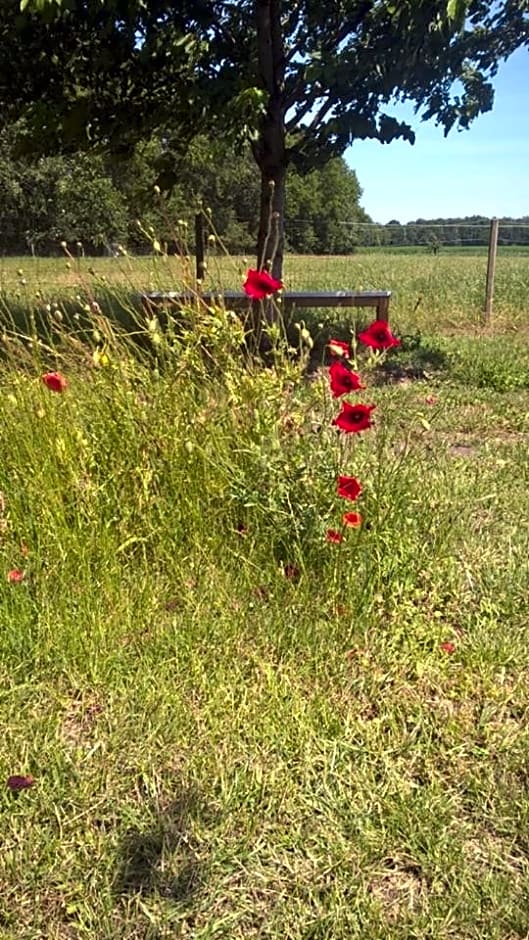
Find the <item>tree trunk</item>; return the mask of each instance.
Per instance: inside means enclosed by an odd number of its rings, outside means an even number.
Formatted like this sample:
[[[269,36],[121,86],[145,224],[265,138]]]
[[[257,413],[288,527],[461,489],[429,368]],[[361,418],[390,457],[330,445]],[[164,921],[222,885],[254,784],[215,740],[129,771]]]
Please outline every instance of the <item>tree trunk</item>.
[[[265,162],[260,164],[261,178],[260,211],[257,252],[257,262],[259,268],[266,268],[272,275],[280,281],[282,276],[284,244],[284,214],[285,200],[286,164],[270,164]]]
[[[261,172],[260,216],[257,251],[258,268],[267,268],[274,277],[281,279],[283,262],[285,186],[288,159],[286,149],[284,88],[285,68],[285,57],[281,21],[281,0],[256,0],[258,58],[260,85],[268,94],[267,108],[261,124],[259,138],[254,147],[254,156]]]

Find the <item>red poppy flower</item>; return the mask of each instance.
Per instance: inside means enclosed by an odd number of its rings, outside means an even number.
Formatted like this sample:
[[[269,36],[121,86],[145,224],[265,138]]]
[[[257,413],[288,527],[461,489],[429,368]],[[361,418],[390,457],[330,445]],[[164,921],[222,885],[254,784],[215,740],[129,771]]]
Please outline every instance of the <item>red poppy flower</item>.
[[[387,349],[395,346],[399,346],[401,341],[394,337],[387,322],[378,320],[368,326],[367,329],[359,334],[358,338],[362,343],[375,349]]]
[[[451,654],[455,652],[456,647],[454,643],[450,641],[446,641],[440,644],[440,649],[447,654]]]
[[[19,583],[23,581],[25,576],[23,571],[19,569],[13,569],[8,572],[7,577],[8,581],[12,583]]]
[[[326,541],[333,543],[339,543],[343,541],[343,535],[338,531],[333,529],[329,529],[326,533]]]
[[[12,792],[17,793],[34,785],[35,781],[31,775],[10,775],[7,780],[6,785]]]
[[[54,392],[61,393],[65,391],[68,385],[66,378],[61,374],[57,372],[49,372],[42,375],[42,380],[47,387],[49,389]]]
[[[246,294],[253,299],[257,300],[261,300],[283,288],[283,283],[273,278],[267,271],[258,271],[250,268],[247,272],[247,277],[243,286]]]
[[[360,404],[352,405],[347,402],[343,402],[340,414],[333,420],[333,424],[346,433],[353,433],[363,431],[368,429],[372,426],[371,413],[376,406]]]
[[[332,395],[336,398],[354,391],[360,390],[365,388],[361,381],[359,376],[338,359],[332,363],[329,369],[330,384]]]
[[[362,491],[362,487],[359,481],[355,477],[347,476],[339,476],[338,481],[338,495],[343,498],[355,501]]]
[[[348,527],[359,527],[362,523],[362,517],[359,513],[355,512],[348,512],[343,515],[342,520],[343,524]]]
[[[339,340],[331,339],[327,345],[331,355],[346,358],[350,358],[350,348],[348,343]]]

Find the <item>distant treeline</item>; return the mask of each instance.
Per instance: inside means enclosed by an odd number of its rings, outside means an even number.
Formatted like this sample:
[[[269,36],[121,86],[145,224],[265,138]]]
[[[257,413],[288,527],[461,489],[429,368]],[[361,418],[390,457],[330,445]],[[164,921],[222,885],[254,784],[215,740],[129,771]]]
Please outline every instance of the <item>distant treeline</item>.
[[[426,220],[421,218],[405,224],[392,220],[385,225],[372,224],[357,227],[358,235],[358,246],[382,246],[401,247],[426,246],[435,251],[444,246],[463,247],[486,246],[489,240],[490,226],[490,218],[478,215],[461,218],[439,218]],[[512,245],[529,246],[529,215],[515,219],[507,217],[500,218],[498,244],[501,246]]]

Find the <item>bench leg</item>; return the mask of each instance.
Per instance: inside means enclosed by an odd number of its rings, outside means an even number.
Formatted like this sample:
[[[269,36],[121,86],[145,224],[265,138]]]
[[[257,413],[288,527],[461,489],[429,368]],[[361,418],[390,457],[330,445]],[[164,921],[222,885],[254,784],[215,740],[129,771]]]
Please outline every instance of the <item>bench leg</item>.
[[[377,315],[378,319],[385,322],[389,322],[389,297],[385,297],[378,300],[376,310],[377,308]]]

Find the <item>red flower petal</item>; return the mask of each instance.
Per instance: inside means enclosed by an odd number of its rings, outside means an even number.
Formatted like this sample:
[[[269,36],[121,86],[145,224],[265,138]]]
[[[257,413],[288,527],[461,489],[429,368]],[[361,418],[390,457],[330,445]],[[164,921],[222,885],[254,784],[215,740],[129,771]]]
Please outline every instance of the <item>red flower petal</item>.
[[[7,580],[12,583],[19,583],[23,581],[25,576],[24,572],[19,569],[13,569],[8,572],[7,576]]]
[[[280,290],[283,286],[282,282],[275,279],[267,271],[258,271],[254,269],[249,269],[243,287],[246,294],[253,299],[260,300]]]
[[[362,523],[362,517],[359,513],[355,512],[348,512],[343,515],[342,520],[343,524],[348,527],[359,527]]]
[[[446,641],[440,644],[440,649],[447,654],[451,654],[455,652],[456,648],[455,644],[450,641]]]
[[[42,375],[42,380],[49,390],[54,392],[61,393],[65,391],[68,385],[66,378],[61,374],[57,372],[49,372]]]
[[[331,355],[346,358],[350,358],[350,348],[348,343],[335,339],[331,339],[327,345]]]
[[[437,397],[433,395],[428,395],[430,396],[426,396],[424,400],[427,405],[434,405],[438,403],[438,399]]]
[[[331,422],[341,430],[347,433],[354,433],[363,431],[368,429],[372,426],[371,413],[376,406],[360,404],[352,405],[347,402],[342,402],[342,412]]]
[[[338,531],[333,529],[329,529],[326,533],[326,541],[333,543],[339,543],[343,541],[343,535]]]
[[[19,792],[22,790],[29,788],[34,785],[35,781],[31,775],[12,775],[8,777],[6,784],[9,789],[13,792]]]
[[[362,491],[362,486],[358,480],[354,477],[348,476],[339,476],[338,481],[338,495],[343,498],[355,501]]]
[[[360,390],[365,388],[361,381],[359,376],[344,364],[344,362],[339,359],[332,363],[329,369],[330,384],[332,395],[336,398],[354,391]]]
[[[375,349],[387,349],[395,346],[399,346],[401,341],[394,337],[387,322],[378,320],[371,323],[367,329],[359,334],[358,338],[362,343]]]

